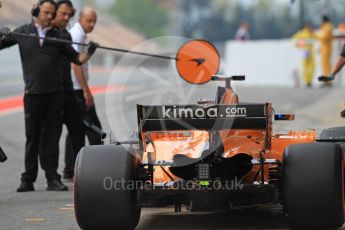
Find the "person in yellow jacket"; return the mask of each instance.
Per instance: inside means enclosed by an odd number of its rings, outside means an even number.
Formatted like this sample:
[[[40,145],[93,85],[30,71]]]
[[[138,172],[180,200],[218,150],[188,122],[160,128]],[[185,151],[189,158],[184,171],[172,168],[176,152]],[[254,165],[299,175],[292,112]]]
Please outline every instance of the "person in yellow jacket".
[[[303,49],[303,58],[302,62],[303,72],[303,79],[307,87],[311,87],[312,85],[313,78],[315,69],[315,59],[313,41],[312,39],[314,39],[315,35],[313,31],[312,26],[310,23],[306,23],[303,29],[299,31],[291,37],[294,39],[298,39],[297,44],[296,42],[297,47]]]
[[[333,30],[333,26],[328,17],[323,15],[322,19],[322,23],[319,31],[316,35],[316,36],[320,43],[320,51],[322,70],[322,75],[327,76],[331,73],[331,58],[332,48]]]

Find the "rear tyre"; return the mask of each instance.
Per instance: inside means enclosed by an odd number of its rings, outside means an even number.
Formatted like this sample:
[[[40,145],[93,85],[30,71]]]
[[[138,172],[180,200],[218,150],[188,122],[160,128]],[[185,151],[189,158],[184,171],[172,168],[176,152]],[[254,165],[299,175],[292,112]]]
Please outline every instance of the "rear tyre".
[[[137,192],[134,187],[124,182],[134,182],[135,178],[136,164],[136,160],[134,156],[126,151],[122,146],[108,145],[95,145],[82,148],[77,158],[75,172],[74,195],[75,215],[80,228],[86,230],[94,230],[98,229],[107,230],[134,229],[139,221],[141,209],[137,204]]]
[[[341,148],[339,145],[331,143],[308,143],[288,146],[285,151],[282,164],[281,190],[284,213],[290,226],[295,229],[325,229],[338,228],[344,224],[344,201],[343,168],[344,168]]]

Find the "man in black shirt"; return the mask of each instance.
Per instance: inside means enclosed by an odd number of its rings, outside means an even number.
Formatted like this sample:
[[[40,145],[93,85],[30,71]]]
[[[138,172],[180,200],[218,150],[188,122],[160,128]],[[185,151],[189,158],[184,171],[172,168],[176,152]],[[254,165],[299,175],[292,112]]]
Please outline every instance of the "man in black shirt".
[[[70,154],[65,154],[65,166],[63,174],[63,179],[69,178],[73,179],[74,171],[74,166],[75,160],[79,151],[85,144],[85,131],[83,121],[83,111],[76,99],[75,94],[73,89],[73,85],[71,77],[71,63],[67,58],[63,57],[60,61],[61,67],[61,78],[63,79],[64,91],[64,106],[63,110],[64,116],[63,122],[66,126],[71,140],[71,149]],[[52,23],[52,24],[61,29],[65,36],[65,40],[73,41],[69,33],[66,29],[72,16],[75,14],[75,10],[71,1],[69,0],[57,0],[57,7],[56,16]],[[45,141],[45,132],[47,131],[46,128],[42,136],[42,143],[46,142]],[[48,150],[43,149],[44,144],[41,144],[40,152]]]
[[[66,186],[61,183],[61,176],[57,173],[58,163],[58,145],[61,132],[63,115],[63,80],[60,73],[62,66],[58,64],[63,56],[73,63],[80,64],[85,63],[92,55],[98,46],[94,42],[89,45],[88,52],[80,54],[75,51],[71,45],[42,39],[33,39],[24,37],[9,33],[7,27],[0,30],[0,49],[9,47],[18,44],[21,58],[25,87],[24,104],[26,136],[25,155],[25,171],[22,175],[20,185],[16,192],[21,192],[34,191],[33,183],[36,181],[38,172],[38,155],[40,143],[40,138],[43,124],[48,131],[45,137],[46,141],[42,147],[46,150],[42,152],[41,165],[45,172],[48,186],[47,190],[61,191],[68,190]],[[35,17],[33,22],[17,28],[14,32],[38,36],[48,38],[56,38],[63,39],[66,37],[59,28],[51,27],[51,22],[54,18],[56,11],[56,3],[52,0],[41,0],[35,10]]]

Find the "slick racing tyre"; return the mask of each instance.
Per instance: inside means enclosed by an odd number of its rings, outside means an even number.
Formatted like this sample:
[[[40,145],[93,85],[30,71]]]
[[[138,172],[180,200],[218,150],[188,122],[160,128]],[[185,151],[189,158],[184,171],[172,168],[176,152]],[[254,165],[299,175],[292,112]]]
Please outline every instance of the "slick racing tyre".
[[[95,145],[84,147],[79,154],[76,163],[75,172],[74,195],[75,214],[77,222],[81,229],[88,230],[125,230],[134,229],[138,223],[140,216],[141,209],[137,204],[137,193],[134,186],[128,189],[122,185],[135,180],[136,160],[133,155],[129,153],[121,145]]]
[[[338,144],[328,143],[307,143],[303,144],[290,145],[286,148],[284,154],[282,164],[281,191],[283,207],[285,216],[290,226],[294,229],[331,229],[338,228],[344,224],[344,199],[343,168],[344,168],[341,148]]]

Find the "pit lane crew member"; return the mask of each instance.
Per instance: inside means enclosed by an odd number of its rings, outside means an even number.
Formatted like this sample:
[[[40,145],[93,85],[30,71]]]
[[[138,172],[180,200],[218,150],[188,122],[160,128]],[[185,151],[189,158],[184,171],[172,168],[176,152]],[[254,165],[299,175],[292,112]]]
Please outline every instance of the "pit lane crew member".
[[[74,163],[77,155],[79,151],[85,144],[85,131],[83,121],[83,112],[82,107],[80,107],[76,99],[73,88],[73,84],[71,78],[71,64],[69,60],[63,57],[60,61],[61,67],[60,71],[64,86],[64,93],[63,122],[66,126],[71,139],[71,151],[67,151],[64,153],[70,153],[65,155],[65,167],[63,173],[63,179],[72,179],[74,171]],[[71,35],[66,29],[71,19],[74,15],[76,10],[75,9],[72,2],[69,0],[57,0],[57,9],[56,16],[52,23],[55,26],[60,28],[65,35],[65,40],[72,41]],[[46,142],[45,141],[45,136],[47,129],[44,129],[42,136],[42,143]],[[43,147],[48,145],[41,144],[40,151],[46,151]]]
[[[320,29],[316,35],[317,39],[320,41],[320,53],[322,70],[322,74],[325,76],[329,75],[331,72],[331,64],[332,46],[332,42],[333,36],[332,32],[333,30],[333,26],[328,16],[324,15],[323,17],[322,15],[322,23]],[[326,82],[325,85],[327,86],[331,86],[331,82]]]
[[[101,124],[96,112],[96,109],[94,104],[94,100],[88,85],[89,73],[88,68],[88,64],[86,63],[81,66],[72,63],[72,80],[75,93],[77,100],[84,111],[84,120],[90,124],[94,125],[101,129]],[[78,22],[76,22],[70,31],[72,38],[74,42],[85,43],[87,39],[87,34],[92,32],[96,24],[97,19],[97,15],[95,11],[91,8],[87,7],[82,10],[79,16]],[[86,135],[88,138],[90,145],[95,145],[102,144],[102,140],[101,136],[91,131],[86,130]],[[67,135],[66,140],[66,156],[72,155],[70,149],[71,149],[70,140],[70,135]],[[72,46],[79,52],[84,52],[85,47],[77,45]],[[64,178],[67,179],[73,177],[73,174],[68,175],[66,174]]]
[[[303,79],[307,87],[311,87],[315,70],[315,58],[313,41],[310,41],[315,38],[315,36],[311,23],[306,22],[308,23],[305,23],[304,28],[300,30],[291,37],[294,39],[298,39],[297,46],[302,49],[303,49],[303,58],[302,63],[303,75]]]
[[[80,54],[73,49],[71,45],[64,43],[55,42],[42,39],[33,39],[11,34],[9,28],[0,28],[0,50],[18,44],[20,52],[25,86],[24,105],[26,137],[25,154],[25,171],[21,177],[21,183],[16,192],[34,191],[34,182],[36,181],[38,172],[38,155],[40,143],[40,138],[43,125],[49,130],[46,137],[46,151],[42,152],[45,160],[41,160],[41,165],[44,170],[48,185],[47,190],[62,191],[68,189],[61,181],[61,176],[57,173],[58,163],[58,147],[62,124],[63,88],[63,82],[59,73],[60,67],[58,64],[62,55],[72,62],[79,64],[85,63],[92,55],[97,48],[97,44],[91,43],[88,48],[87,53]],[[65,38],[60,29],[51,26],[51,23],[55,16],[56,10],[56,3],[52,0],[40,0],[36,7],[32,8],[33,22],[21,26],[15,30],[15,32],[49,38]]]

